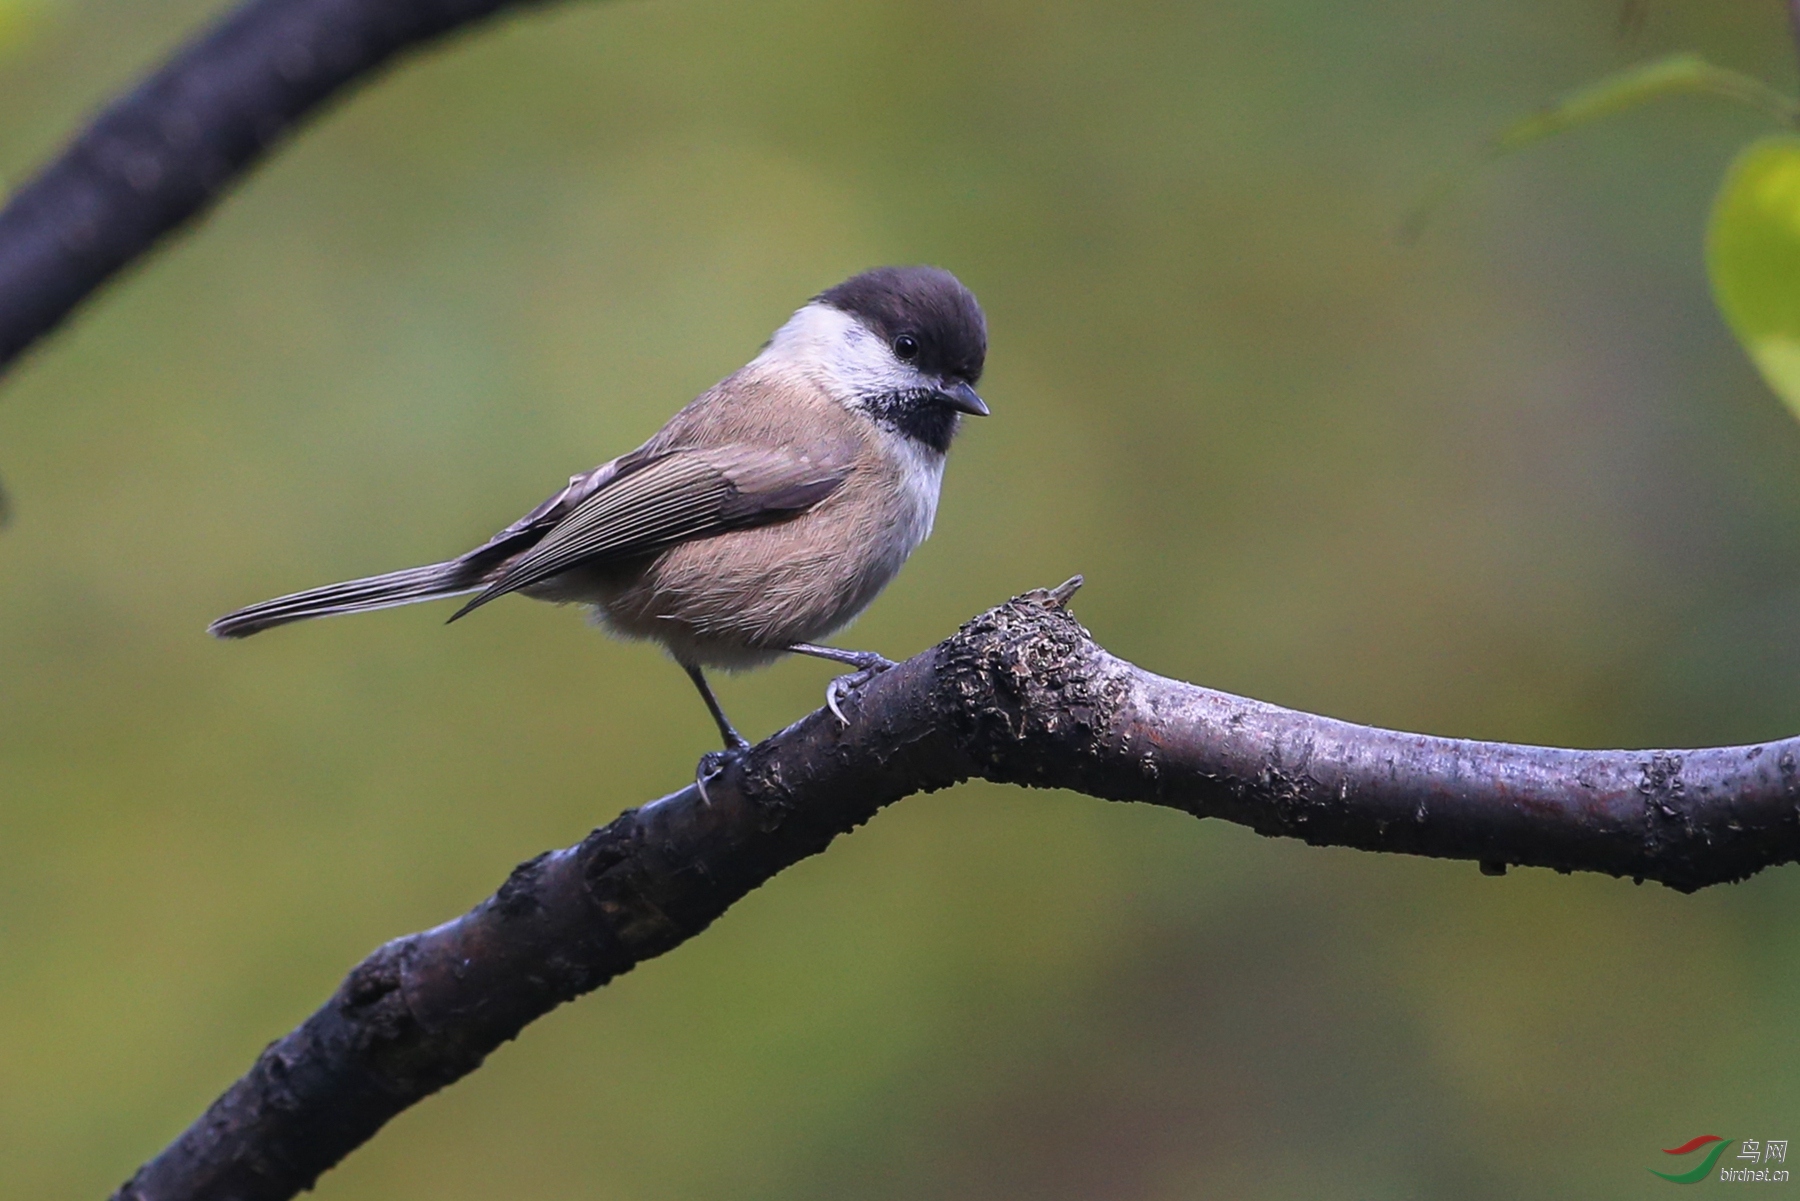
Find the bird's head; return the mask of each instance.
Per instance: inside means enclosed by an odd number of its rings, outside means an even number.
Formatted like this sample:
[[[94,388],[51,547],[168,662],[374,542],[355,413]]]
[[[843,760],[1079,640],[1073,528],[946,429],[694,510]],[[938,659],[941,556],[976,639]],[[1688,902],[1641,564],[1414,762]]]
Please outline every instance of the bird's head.
[[[763,356],[776,356],[814,376],[844,405],[942,455],[948,449],[962,414],[985,416],[990,411],[973,388],[982,374],[986,350],[985,315],[971,292],[947,271],[925,265],[871,269],[817,295],[777,332]]]

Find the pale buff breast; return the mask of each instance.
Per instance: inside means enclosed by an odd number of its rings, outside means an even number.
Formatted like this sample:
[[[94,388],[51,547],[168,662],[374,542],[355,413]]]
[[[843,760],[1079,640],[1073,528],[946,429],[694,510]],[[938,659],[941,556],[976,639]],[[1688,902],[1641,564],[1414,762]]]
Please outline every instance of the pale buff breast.
[[[779,430],[764,422],[768,406],[734,413],[730,385],[754,382],[734,377],[673,420],[656,444],[681,446],[704,421],[708,440],[777,441],[793,428],[796,408],[806,407],[809,438],[833,441],[851,452],[854,467],[842,486],[814,509],[782,523],[718,535],[673,547],[648,561],[610,573],[590,595],[604,624],[622,636],[662,641],[681,662],[736,669],[768,662],[793,643],[819,641],[847,625],[873,600],[932,529],[943,459],[847,411],[823,393],[789,396],[777,410],[784,419]]]

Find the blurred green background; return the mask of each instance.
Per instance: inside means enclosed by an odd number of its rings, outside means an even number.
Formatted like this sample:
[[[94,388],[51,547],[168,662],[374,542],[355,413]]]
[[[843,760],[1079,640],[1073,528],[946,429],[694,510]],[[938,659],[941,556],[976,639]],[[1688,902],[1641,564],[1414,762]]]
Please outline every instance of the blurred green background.
[[[634,445],[819,289],[876,262],[934,261],[958,271],[989,311],[991,420],[972,424],[954,452],[936,536],[844,642],[906,656],[1013,593],[1086,573],[1076,611],[1109,648],[1157,671],[1340,717],[1444,734],[1598,747],[1753,741],[1800,732],[1800,428],[1766,391],[1710,306],[1700,230],[1719,172],[1760,120],[1712,101],[1673,102],[1538,148],[1485,174],[1408,247],[1394,233],[1435,172],[1519,113],[1627,61],[1687,48],[1792,89],[1795,55],[1778,0],[1163,3],[635,0],[554,5],[445,45],[333,108],[195,229],[117,282],[11,376],[0,399],[0,468],[17,510],[0,543],[0,1198],[101,1197],[165,1143],[376,943],[460,913],[522,860],[683,783],[714,732],[684,677],[651,649],[608,642],[571,611],[511,601],[447,630],[436,607],[302,626],[230,646],[203,636],[212,616],[280,591],[444,557],[493,532],[577,471]],[[1658,1150],[1694,1136],[1800,1137],[1800,879],[1791,868],[1691,897],[1628,882],[1313,849],[1170,813],[1056,794],[973,787],[908,801],[742,902],[704,936],[532,1027],[477,1074],[407,1114],[320,1184],[321,1199],[1628,1198],[1660,1194]],[[0,175],[18,180],[98,104],[217,10],[194,0],[41,0],[0,20]],[[829,666],[799,661],[723,684],[730,713],[757,738],[818,705]]]

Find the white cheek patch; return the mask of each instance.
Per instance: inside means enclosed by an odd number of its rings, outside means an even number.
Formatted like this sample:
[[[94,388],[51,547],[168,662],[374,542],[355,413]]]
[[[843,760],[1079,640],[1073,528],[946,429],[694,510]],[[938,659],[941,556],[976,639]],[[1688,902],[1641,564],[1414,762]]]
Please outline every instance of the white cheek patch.
[[[755,361],[802,372],[814,378],[842,403],[853,406],[865,398],[882,397],[932,388],[932,383],[922,373],[896,358],[886,343],[851,316],[828,305],[814,301],[799,310],[776,333]]]

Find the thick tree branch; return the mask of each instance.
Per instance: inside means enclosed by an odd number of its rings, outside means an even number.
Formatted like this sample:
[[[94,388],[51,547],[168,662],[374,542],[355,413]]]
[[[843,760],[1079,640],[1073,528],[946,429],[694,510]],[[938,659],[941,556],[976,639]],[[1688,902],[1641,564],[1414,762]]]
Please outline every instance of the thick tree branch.
[[[66,148],[13,196],[0,215],[0,369],[58,323],[88,294],[170,232],[200,213],[286,133],[347,85],[372,74],[398,54],[477,20],[533,0],[249,0],[176,52],[165,64],[105,108]]]
[[[186,1132],[115,1194],[120,1201],[261,1201],[295,1195],[406,1107],[468,1073],[533,1019],[696,935],[746,893],[902,797],[976,777],[1157,804],[1319,844],[1555,868],[1654,879],[1686,892],[1800,858],[1800,741],[1689,751],[1577,751],[1464,741],[1391,732],[1295,712],[1156,676],[1104,652],[1064,608],[1070,586],[1026,595],[969,622],[955,636],[874,679],[851,700],[847,728],[820,710],[764,742],[709,787],[710,805],[691,787],[625,813],[575,846],[521,864],[494,896],[454,922],[388,943],[355,968],[323,1008],[277,1043]]]

